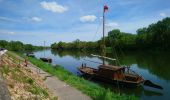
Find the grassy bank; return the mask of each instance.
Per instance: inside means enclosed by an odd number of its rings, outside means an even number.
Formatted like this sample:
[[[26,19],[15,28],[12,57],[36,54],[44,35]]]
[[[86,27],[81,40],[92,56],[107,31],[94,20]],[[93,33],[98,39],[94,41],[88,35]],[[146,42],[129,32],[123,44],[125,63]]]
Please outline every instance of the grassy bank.
[[[37,76],[37,74],[32,73],[30,69],[26,68],[19,64],[18,63],[17,58],[16,60],[14,56],[9,56],[5,55],[4,57],[3,55],[3,62],[1,68],[0,66],[0,71],[5,79],[6,83],[7,83],[8,89],[10,93],[11,97],[12,100],[41,100],[56,100],[57,98],[52,96],[52,95],[47,89],[43,83],[42,85],[43,79],[41,77]]]
[[[82,79],[84,78],[78,77],[67,71],[62,67],[58,65],[54,66],[53,66],[35,58],[26,57],[22,55],[21,56],[25,58],[26,58],[32,63],[38,67],[51,74],[52,75],[56,76],[57,77],[61,80],[74,87],[78,89],[84,93],[90,96],[92,99],[97,100],[134,100],[138,99],[134,96],[122,94],[121,95],[113,92],[98,85],[89,81]]]

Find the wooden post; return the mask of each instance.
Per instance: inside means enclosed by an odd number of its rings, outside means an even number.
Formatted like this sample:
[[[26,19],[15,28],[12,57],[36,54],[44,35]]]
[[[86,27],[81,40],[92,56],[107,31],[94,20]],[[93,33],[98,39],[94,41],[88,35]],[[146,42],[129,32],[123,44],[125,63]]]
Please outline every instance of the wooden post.
[[[104,12],[105,9],[103,7],[103,47],[102,52],[104,57],[105,55],[105,37],[104,39],[105,33],[105,10]],[[105,58],[103,58],[103,65],[105,65]]]

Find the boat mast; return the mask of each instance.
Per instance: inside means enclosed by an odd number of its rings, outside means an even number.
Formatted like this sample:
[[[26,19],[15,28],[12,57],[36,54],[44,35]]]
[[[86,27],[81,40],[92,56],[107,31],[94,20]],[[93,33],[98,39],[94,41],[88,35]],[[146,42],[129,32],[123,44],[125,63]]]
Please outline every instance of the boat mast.
[[[44,41],[44,58],[45,56],[45,42],[47,41]]]
[[[106,6],[104,6],[103,9],[103,44],[102,48],[104,48],[102,50],[103,56],[106,56],[105,47],[105,13],[107,9],[108,11],[108,7]],[[103,65],[105,65],[105,58],[103,58]]]
[[[105,41],[104,37],[105,33],[105,9],[103,7],[103,45],[105,45]]]

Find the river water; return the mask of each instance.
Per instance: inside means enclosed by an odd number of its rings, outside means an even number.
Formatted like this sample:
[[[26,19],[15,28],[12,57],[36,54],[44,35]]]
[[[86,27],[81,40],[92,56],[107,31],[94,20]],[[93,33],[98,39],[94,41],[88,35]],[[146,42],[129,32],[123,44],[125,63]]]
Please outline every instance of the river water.
[[[113,54],[107,54],[107,56],[114,58],[118,58],[119,60],[115,62],[107,60],[106,63],[108,64],[117,65],[115,64],[120,64],[124,66],[131,66],[129,67],[140,75],[144,77],[144,79],[150,80],[155,83],[160,85],[164,88],[163,90],[155,89],[150,87],[144,86],[138,87],[134,89],[124,88],[119,87],[101,83],[97,83],[115,92],[123,93],[126,94],[130,94],[138,96],[140,99],[145,100],[170,100],[170,53],[158,53],[140,52],[130,52],[126,53],[122,53],[117,55]],[[102,63],[102,59],[95,57],[91,56],[92,53],[94,54],[98,54],[97,52],[88,52],[68,51],[56,51],[48,49],[49,50],[36,51],[34,52],[36,57],[38,58],[43,57],[49,57],[53,59],[52,64],[55,65],[57,64],[62,66],[67,70],[75,74],[78,72],[77,67],[81,66],[82,62],[87,64],[87,66],[91,66],[95,68],[100,64],[87,61],[88,60],[89,60]]]

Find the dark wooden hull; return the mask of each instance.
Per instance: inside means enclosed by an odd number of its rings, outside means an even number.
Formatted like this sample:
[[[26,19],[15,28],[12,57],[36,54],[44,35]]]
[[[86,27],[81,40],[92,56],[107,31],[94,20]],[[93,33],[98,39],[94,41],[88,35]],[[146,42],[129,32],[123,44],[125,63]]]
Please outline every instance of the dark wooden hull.
[[[26,56],[30,57],[34,57],[36,56],[32,53],[27,53]]]
[[[33,57],[34,59],[35,55],[26,55],[29,57]]]
[[[52,63],[52,59],[50,58],[40,58],[41,60],[45,62]]]
[[[93,74],[93,75],[89,73],[86,73],[80,70],[81,74],[82,73],[84,74],[82,76],[88,79],[90,79],[103,82],[117,86],[115,85],[117,85],[130,88],[134,88],[139,86],[143,84],[143,81],[139,82],[131,82],[127,81],[115,80],[100,76],[101,75]]]

